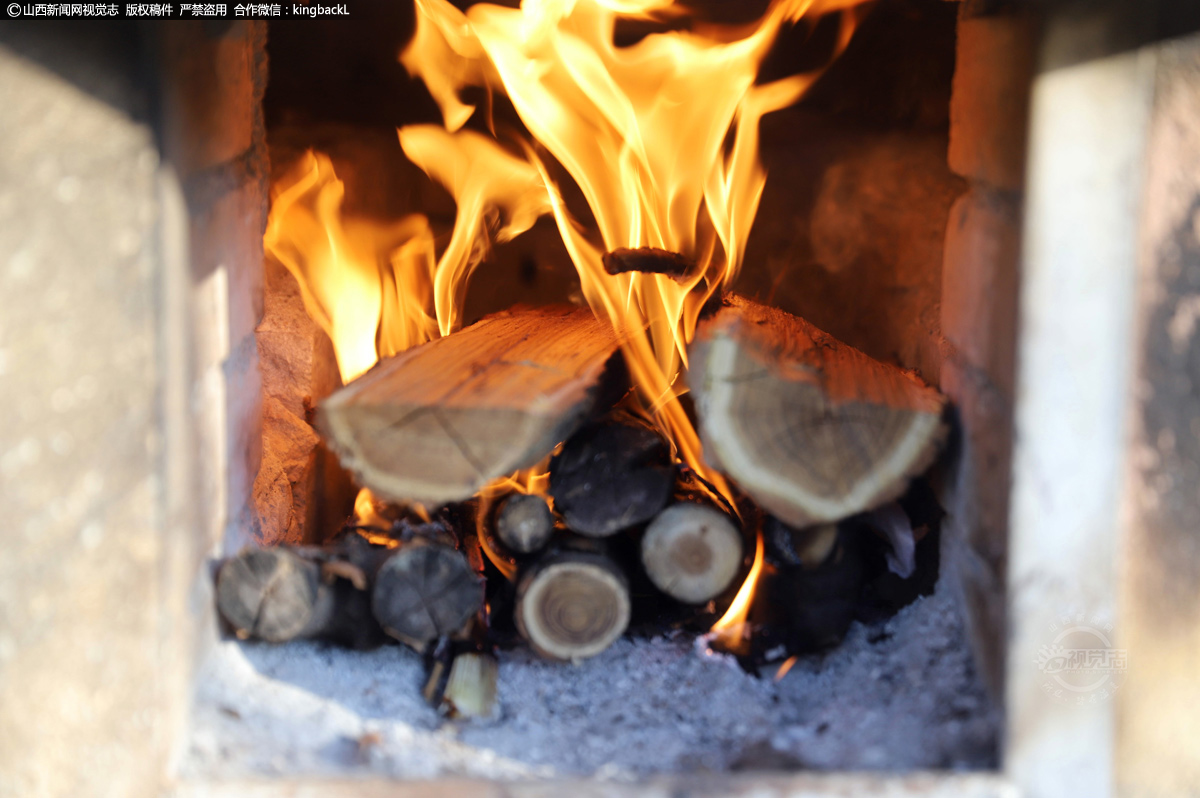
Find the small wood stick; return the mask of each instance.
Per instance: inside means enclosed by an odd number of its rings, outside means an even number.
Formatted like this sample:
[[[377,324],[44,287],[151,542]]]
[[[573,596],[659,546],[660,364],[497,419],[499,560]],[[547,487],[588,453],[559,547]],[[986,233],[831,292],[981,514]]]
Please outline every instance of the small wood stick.
[[[515,552],[523,554],[529,554],[540,550],[547,544],[554,530],[555,519],[544,497],[535,495],[513,494],[504,500],[496,514],[496,534],[504,544]]]
[[[607,557],[589,553],[564,552],[541,561],[521,579],[517,592],[515,618],[519,632],[539,654],[550,659],[576,662],[600,653],[610,646],[624,631],[629,622],[631,606],[627,583],[622,573]]]
[[[649,525],[642,540],[641,558],[648,576],[659,589],[681,602],[692,604],[702,604],[714,598],[729,586],[739,569],[743,556],[743,541],[739,530],[726,515],[706,505],[695,503],[679,503],[666,508]]]
[[[462,553],[448,546],[418,540],[402,547],[379,569],[372,594],[372,608],[376,618],[388,634],[420,651],[437,638],[457,633],[482,608],[484,599],[483,583]]]

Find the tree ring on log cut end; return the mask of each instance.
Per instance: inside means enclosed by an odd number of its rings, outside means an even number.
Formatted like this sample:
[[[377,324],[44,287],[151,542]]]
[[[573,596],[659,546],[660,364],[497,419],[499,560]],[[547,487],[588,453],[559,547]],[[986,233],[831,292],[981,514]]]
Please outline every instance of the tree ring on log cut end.
[[[312,619],[317,598],[319,575],[318,566],[283,548],[246,550],[224,564],[218,573],[216,590],[218,611],[234,628],[240,637],[251,637],[272,642],[282,642],[293,639],[301,633]]]
[[[385,562],[378,572],[372,596],[372,610],[380,624],[389,635],[418,649],[434,639],[460,631],[483,605],[484,598],[482,582],[461,553],[450,547],[438,545],[414,545],[402,548]]]
[[[629,622],[631,607],[628,589],[623,578],[601,559],[581,558],[558,562],[539,568],[522,583],[518,598],[517,625],[522,635],[542,656],[563,661],[577,661],[597,655],[609,647],[625,630]]]
[[[743,559],[743,544],[740,532],[725,514],[701,504],[680,503],[667,508],[650,523],[642,540],[642,560],[648,576],[661,591],[684,603],[701,604],[714,598],[728,587],[736,575]]]

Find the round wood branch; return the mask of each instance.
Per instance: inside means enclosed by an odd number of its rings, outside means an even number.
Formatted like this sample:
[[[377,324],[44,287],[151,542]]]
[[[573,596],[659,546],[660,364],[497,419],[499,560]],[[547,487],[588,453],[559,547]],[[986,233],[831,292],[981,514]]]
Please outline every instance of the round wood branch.
[[[247,550],[227,561],[218,572],[216,589],[218,610],[242,638],[252,637],[272,642],[282,642],[301,636],[313,621],[318,599],[320,572],[318,565],[285,548]]]
[[[550,558],[528,572],[519,584],[515,611],[517,627],[521,634],[540,655],[555,660],[577,661],[599,654],[607,648],[623,633],[629,622],[631,606],[627,583],[623,575],[606,557],[590,554],[569,553]]]
[[[372,608],[376,618],[389,635],[419,650],[437,638],[457,632],[481,609],[484,599],[483,584],[462,553],[447,545],[413,543],[400,548],[379,570],[372,595]]]
[[[668,503],[677,475],[668,444],[654,428],[631,415],[614,413],[603,421],[585,427],[569,439],[550,463],[549,490],[558,511],[571,530],[590,537],[605,537],[650,520]]]
[[[504,500],[496,514],[496,534],[504,544],[517,553],[526,554],[538,551],[546,545],[554,530],[554,517],[545,499],[535,495],[513,494]]]
[[[649,525],[642,540],[641,560],[651,581],[662,591],[684,603],[701,604],[714,598],[729,586],[739,569],[743,556],[742,537],[738,529],[725,514],[705,505],[693,503],[679,503],[666,508]]]

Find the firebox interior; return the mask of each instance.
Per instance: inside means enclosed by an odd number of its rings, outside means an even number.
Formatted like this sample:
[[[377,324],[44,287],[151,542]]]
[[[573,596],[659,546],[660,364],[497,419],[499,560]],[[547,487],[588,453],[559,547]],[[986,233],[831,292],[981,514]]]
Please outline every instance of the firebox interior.
[[[747,673],[731,657],[702,652],[688,629],[641,630],[577,667],[544,662],[523,648],[500,653],[499,711],[488,720],[445,721],[419,696],[425,665],[418,654],[396,645],[362,653],[306,641],[276,646],[223,640],[204,667],[184,773],[193,776],[371,772],[406,778],[458,775],[492,778],[533,778],[574,775],[620,778],[699,770],[885,770],[995,768],[1000,720],[978,664],[951,569],[934,567],[924,595],[892,617],[855,623],[840,646]],[[940,0],[879,0],[865,15],[843,53],[796,105],[767,115],[761,123],[761,158],[768,177],[735,292],[802,317],[876,359],[898,365],[937,387],[951,351],[941,328],[947,224],[969,184],[947,165],[958,7]],[[380,221],[424,213],[441,248],[457,218],[453,198],[406,158],[395,135],[398,126],[441,122],[437,104],[396,59],[415,22],[409,4],[378,4],[336,26],[272,22],[267,45],[270,78],[263,105],[273,180],[282,177],[309,148],[327,155],[345,186],[344,212]],[[303,299],[292,274],[268,257],[259,348],[264,374],[263,470],[254,489],[258,510],[225,544],[229,553],[246,544],[319,543],[333,536],[354,508],[354,487],[336,459],[310,435],[315,407],[341,380],[329,340],[298,312]],[[581,299],[578,275],[553,221],[544,217],[518,238],[492,248],[466,288],[463,326],[518,303],[538,306]],[[760,83],[811,69],[829,59],[838,31],[826,22],[786,29],[763,64]],[[907,503],[953,512],[961,482],[956,436],[945,454]],[[524,129],[505,97],[473,98],[494,112],[497,128]],[[300,480],[283,464],[299,440],[315,452]],[[956,531],[950,521],[937,545],[926,545],[921,556],[942,561]],[[583,222],[590,216],[577,189],[566,179],[563,199]],[[633,26],[618,33],[632,42],[655,32]],[[702,3],[713,14],[732,14],[728,4]],[[283,351],[303,338],[303,358]],[[745,7],[747,20],[763,11]]]

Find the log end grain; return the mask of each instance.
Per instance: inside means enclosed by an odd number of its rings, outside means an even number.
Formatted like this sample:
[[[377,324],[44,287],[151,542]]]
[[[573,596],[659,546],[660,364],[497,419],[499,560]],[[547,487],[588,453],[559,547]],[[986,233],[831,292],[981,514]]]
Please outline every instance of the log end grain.
[[[663,592],[684,603],[702,604],[714,598],[728,587],[739,570],[743,557],[743,545],[741,533],[725,514],[701,504],[681,503],[667,508],[649,524],[643,537],[641,555],[643,564],[650,579]]]
[[[227,561],[218,572],[216,591],[218,610],[241,638],[249,637],[274,642],[283,642],[301,635],[313,620],[318,597],[319,567],[286,548],[247,550]]]
[[[609,647],[627,628],[631,611],[630,597],[626,580],[605,558],[591,555],[575,554],[544,562],[525,576],[518,587],[516,619],[519,632],[539,654],[549,659],[577,662],[600,653]]]
[[[381,626],[391,636],[419,650],[437,638],[459,632],[481,608],[484,600],[483,583],[461,553],[447,546],[432,544],[401,547],[379,570],[372,595],[372,609]]]

